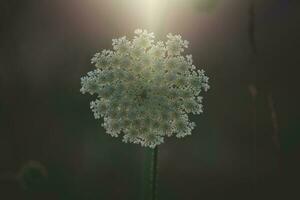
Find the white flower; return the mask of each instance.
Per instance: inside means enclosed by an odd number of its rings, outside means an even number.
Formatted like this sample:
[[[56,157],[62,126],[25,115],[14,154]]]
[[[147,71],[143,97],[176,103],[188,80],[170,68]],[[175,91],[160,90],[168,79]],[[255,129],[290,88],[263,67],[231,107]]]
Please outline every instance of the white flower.
[[[159,41],[156,45],[153,45],[149,51],[150,54],[153,58],[154,59],[164,58],[166,54],[166,50],[165,46],[163,42]]]
[[[182,40],[180,35],[174,35],[170,33],[167,35],[168,41],[166,42],[166,46],[168,54],[169,55],[173,56],[180,55],[184,50],[184,48],[188,48],[189,42],[185,40]]]
[[[101,53],[96,53],[92,59],[91,58],[91,63],[94,64],[95,64],[96,68],[104,68],[108,67],[111,63],[112,56],[113,52],[109,50],[107,50],[103,49]]]
[[[130,40],[129,42],[126,38],[126,36],[116,39],[113,39],[112,41],[113,49],[116,51],[121,54],[128,54],[131,47]]]
[[[159,41],[155,43],[153,33],[149,33],[145,30],[139,29],[135,31],[136,36],[132,40],[128,40],[125,36],[118,39],[113,39],[113,51],[109,50],[104,50],[100,53],[96,53],[91,61],[95,65],[97,69],[88,73],[87,75],[81,78],[81,87],[80,91],[84,93],[97,94],[97,99],[91,102],[91,109],[96,119],[103,117],[104,121],[102,125],[111,136],[116,137],[123,134],[123,141],[133,143],[152,148],[164,142],[164,137],[169,137],[173,135],[179,138],[190,135],[196,124],[189,121],[188,114],[199,114],[203,112],[202,97],[200,93],[209,89],[208,78],[203,70],[198,70],[193,64],[192,55],[182,56],[181,54],[188,46],[188,42],[181,39],[181,35],[176,35],[168,34],[166,43]]]
[[[137,29],[135,32],[136,35],[133,40],[133,46],[140,48],[141,48],[145,49],[151,46],[154,41],[154,33],[148,33],[148,31],[147,30],[143,30]]]

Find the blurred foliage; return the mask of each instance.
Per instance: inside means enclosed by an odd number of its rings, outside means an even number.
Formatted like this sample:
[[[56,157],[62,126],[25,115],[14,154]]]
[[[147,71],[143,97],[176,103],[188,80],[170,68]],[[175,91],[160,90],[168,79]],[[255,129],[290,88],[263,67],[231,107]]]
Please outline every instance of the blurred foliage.
[[[290,153],[296,150],[299,148],[300,142],[300,129],[299,124],[300,124],[298,120],[297,121],[293,120],[295,121],[290,121],[290,122],[289,126],[282,130],[281,134],[282,148],[284,153]]]
[[[29,161],[23,165],[18,174],[18,181],[19,179],[21,185],[24,189],[29,191],[44,190],[46,183],[48,175],[47,169],[46,169],[44,165],[37,161]]]
[[[209,13],[213,12],[216,8],[219,1],[220,0],[192,0],[193,4],[194,4],[194,8],[201,12],[205,12]]]

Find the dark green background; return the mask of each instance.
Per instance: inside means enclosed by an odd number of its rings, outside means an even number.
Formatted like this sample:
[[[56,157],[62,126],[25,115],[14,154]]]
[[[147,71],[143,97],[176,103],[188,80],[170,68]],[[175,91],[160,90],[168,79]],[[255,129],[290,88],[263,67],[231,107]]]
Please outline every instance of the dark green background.
[[[120,139],[108,136],[89,110],[89,102],[93,97],[79,94],[80,77],[92,69],[90,58],[96,52],[104,48],[110,48],[112,38],[124,35],[132,35],[134,28],[145,28],[136,21],[132,21],[124,14],[128,8],[118,8],[115,3],[108,12],[105,8],[93,9],[82,6],[85,1],[73,0],[23,0],[1,0],[0,8],[0,199],[10,200],[33,199],[85,200],[114,199],[130,200],[141,199],[142,195],[144,149],[136,145],[122,143]],[[255,25],[254,35],[258,54],[254,54],[249,43],[249,1],[231,0],[219,0],[214,9],[210,8],[209,12],[203,12],[204,8],[195,1],[194,12],[198,12],[198,18],[192,22],[173,19],[168,21],[178,22],[179,29],[167,25],[159,35],[180,30],[181,24],[196,32],[208,32],[197,37],[189,38],[188,32],[182,32],[184,38],[191,41],[189,52],[193,54],[196,65],[205,70],[210,78],[211,90],[205,96],[205,113],[199,116],[190,116],[198,124],[192,135],[183,139],[169,138],[160,148],[159,161],[158,200],[228,199],[287,199],[299,197],[300,167],[299,103],[300,23],[299,1],[295,0],[268,0],[256,1],[254,21]],[[30,160],[36,160],[44,166],[48,173],[47,178],[32,175],[40,181],[38,185],[26,189],[11,177],[18,172]],[[278,120],[281,148],[277,149],[272,139],[274,132],[267,98],[270,93],[273,97]],[[258,93],[254,104],[249,91],[249,85],[255,85]],[[193,30],[195,23],[202,17],[208,21],[203,23],[203,30]],[[253,114],[254,108],[257,114],[255,121]]]

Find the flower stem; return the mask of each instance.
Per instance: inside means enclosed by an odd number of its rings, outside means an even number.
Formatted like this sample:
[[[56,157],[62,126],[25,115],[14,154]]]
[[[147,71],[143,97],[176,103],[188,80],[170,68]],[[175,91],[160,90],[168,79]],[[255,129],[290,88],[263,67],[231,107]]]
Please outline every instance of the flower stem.
[[[158,147],[156,146],[153,150],[152,168],[152,200],[156,200],[157,192],[157,182],[158,172],[157,174],[158,170]]]
[[[158,169],[158,149],[157,145],[154,149],[150,148],[147,148],[146,150],[145,165],[145,173],[144,182],[145,186],[144,191],[144,200],[156,200],[157,194],[157,189]]]

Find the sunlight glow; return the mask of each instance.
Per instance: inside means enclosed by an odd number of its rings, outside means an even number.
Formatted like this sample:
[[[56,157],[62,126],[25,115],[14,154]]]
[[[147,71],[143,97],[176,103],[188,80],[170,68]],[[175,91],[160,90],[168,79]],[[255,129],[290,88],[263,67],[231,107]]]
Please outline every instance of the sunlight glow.
[[[152,31],[156,31],[162,27],[165,19],[166,9],[168,5],[171,1],[169,0],[127,0],[128,5],[133,11],[138,12],[143,19],[142,19],[145,23]]]

